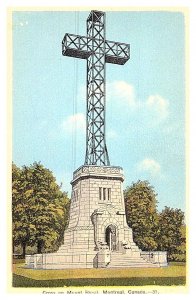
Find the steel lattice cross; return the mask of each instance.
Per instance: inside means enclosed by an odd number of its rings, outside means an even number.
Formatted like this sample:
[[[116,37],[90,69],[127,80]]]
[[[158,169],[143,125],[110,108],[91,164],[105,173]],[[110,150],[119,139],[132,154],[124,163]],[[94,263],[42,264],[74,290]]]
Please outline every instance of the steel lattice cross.
[[[86,137],[86,150],[85,165],[110,165],[106,144],[105,131],[105,95],[106,91],[105,84],[105,64],[108,63],[123,65],[130,59],[130,45],[122,43],[105,40],[105,12],[92,10],[87,20],[87,36],[82,36],[71,34],[65,34],[62,44],[62,54],[65,56],[69,56],[88,60],[87,61],[87,114]]]

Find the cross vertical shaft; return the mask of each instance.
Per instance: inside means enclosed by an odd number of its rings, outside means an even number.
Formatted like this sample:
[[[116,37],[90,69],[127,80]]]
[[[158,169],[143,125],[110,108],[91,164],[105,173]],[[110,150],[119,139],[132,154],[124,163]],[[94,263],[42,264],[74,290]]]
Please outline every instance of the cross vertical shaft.
[[[105,135],[105,14],[102,12],[96,12],[92,11],[87,20],[87,37],[89,37],[91,42],[89,46],[88,46],[91,53],[87,60],[87,121],[86,144],[86,153],[85,164],[90,165],[110,165],[106,144]]]
[[[86,148],[85,165],[110,165],[110,163],[106,145],[105,124],[105,69],[106,63],[110,63],[114,64],[123,65],[130,59],[130,48],[129,44],[122,43],[106,40],[105,35],[105,13],[101,11],[96,11],[92,10],[87,20],[87,36],[82,36],[66,33],[62,42],[62,55],[67,56],[74,57],[87,60],[87,103],[86,126]]]

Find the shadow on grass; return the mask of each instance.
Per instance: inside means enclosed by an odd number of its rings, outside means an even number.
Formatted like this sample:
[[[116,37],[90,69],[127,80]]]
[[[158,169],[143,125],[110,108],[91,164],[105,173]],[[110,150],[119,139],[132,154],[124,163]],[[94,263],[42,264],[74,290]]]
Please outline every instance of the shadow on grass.
[[[157,285],[161,286],[182,285],[186,285],[186,279],[184,276],[178,277],[155,277],[147,278],[143,277],[137,278],[139,277],[127,278],[96,278],[68,279],[46,280],[35,280],[28,278],[19,275],[13,274],[13,287],[52,287],[75,286],[134,286]]]

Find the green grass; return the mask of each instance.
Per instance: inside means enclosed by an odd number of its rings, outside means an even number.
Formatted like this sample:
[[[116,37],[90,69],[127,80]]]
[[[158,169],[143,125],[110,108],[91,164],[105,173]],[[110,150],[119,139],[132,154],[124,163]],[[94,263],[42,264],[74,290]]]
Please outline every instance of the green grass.
[[[175,262],[173,261],[168,263],[170,264],[168,265],[173,266],[184,266],[187,264],[184,262]]]
[[[186,281],[185,276],[175,277],[151,277],[147,278],[143,277],[121,278],[79,278],[66,279],[46,280],[36,280],[28,278],[19,275],[13,274],[13,287],[53,287],[76,286],[80,287],[85,286],[145,286],[149,285],[162,286],[172,286],[185,285]]]
[[[13,264],[20,264],[25,263],[25,259],[20,259],[22,258],[18,259],[19,258],[15,259],[17,258],[13,258]]]
[[[49,287],[78,286],[78,287],[85,286],[146,286],[150,285],[161,286],[171,286],[186,285],[186,270],[185,263],[171,263],[168,267],[160,268],[131,268],[114,270],[116,269],[78,269],[56,270],[42,270],[26,269],[22,263],[13,264],[13,287]]]

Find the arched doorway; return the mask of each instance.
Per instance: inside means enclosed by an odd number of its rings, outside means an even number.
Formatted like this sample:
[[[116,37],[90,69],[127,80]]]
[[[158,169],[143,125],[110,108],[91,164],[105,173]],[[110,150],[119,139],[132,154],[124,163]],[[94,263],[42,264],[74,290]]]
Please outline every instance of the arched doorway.
[[[111,224],[112,225],[110,225],[106,228],[105,235],[105,239],[108,246],[111,251],[116,251],[117,237],[116,227],[115,226]]]

